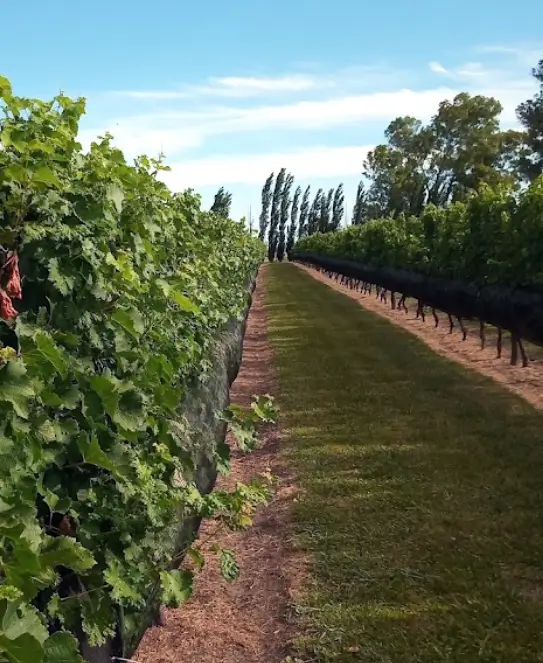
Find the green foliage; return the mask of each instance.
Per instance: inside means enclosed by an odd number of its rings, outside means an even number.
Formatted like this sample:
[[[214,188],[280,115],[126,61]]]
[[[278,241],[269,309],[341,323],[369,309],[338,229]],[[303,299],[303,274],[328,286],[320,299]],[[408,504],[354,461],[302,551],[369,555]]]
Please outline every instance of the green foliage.
[[[342,222],[345,212],[344,202],[345,198],[344,195],[343,184],[341,183],[334,192],[332,208],[332,218],[328,230],[333,231],[337,230],[340,226]]]
[[[366,199],[367,195],[363,182],[359,182],[356,195],[355,202],[353,209],[352,217],[351,222],[354,225],[361,225],[366,219]]]
[[[270,423],[276,420],[277,412],[272,398],[268,395],[257,397],[255,396],[249,411],[244,410],[241,406],[235,405],[231,405],[224,411],[223,416],[228,423],[230,429],[234,435],[239,446],[242,451],[249,451],[254,449],[258,441],[258,425],[262,423]]]
[[[272,198],[271,209],[270,226],[268,236],[268,258],[271,262],[276,258],[279,239],[279,229],[281,214],[281,207],[284,185],[287,174],[284,167],[279,172],[276,178]]]
[[[261,213],[259,219],[259,239],[264,242],[266,235],[270,222],[270,210],[272,195],[272,189],[274,178],[274,173],[271,173],[267,179],[263,187],[261,197],[262,204]]]
[[[364,172],[370,183],[362,201],[359,188],[353,222],[358,225],[363,218],[372,219],[404,214],[420,214],[427,204],[442,206],[467,199],[469,192],[485,184],[495,187],[503,183],[514,184],[519,182],[518,164],[523,152],[522,133],[514,131],[500,131],[499,118],[502,108],[497,99],[463,93],[456,96],[453,101],[443,101],[429,124],[425,126],[414,117],[398,117],[390,124],[385,132],[387,143],[376,147],[367,157]]]
[[[322,208],[322,200],[325,194],[321,187],[317,192],[309,210],[307,224],[306,235],[312,235],[318,232],[319,228]]]
[[[277,252],[276,256],[279,261],[284,260],[286,249],[286,236],[287,224],[289,220],[292,200],[290,194],[291,189],[295,178],[290,174],[288,174],[285,179],[281,197],[280,214],[279,231],[278,235]]]
[[[543,176],[535,180],[522,194],[517,194],[511,186],[503,185],[493,188],[483,185],[478,192],[473,192],[465,202],[458,202],[442,208],[429,204],[419,216],[401,214],[393,218],[377,219],[333,233],[315,235],[303,238],[297,244],[294,250],[324,254],[358,261],[375,268],[390,267],[411,270],[432,276],[463,280],[477,285],[498,284],[509,287],[543,286],[543,269],[541,263],[541,248],[543,244]]]
[[[525,139],[527,150],[522,153],[520,160],[520,169],[523,175],[531,180],[543,173],[543,60],[542,58],[532,72],[533,76],[538,82],[540,86],[539,90],[533,98],[519,105],[517,109],[517,114],[520,121],[526,130]]]
[[[186,577],[171,570],[174,523],[189,514],[237,518],[243,504],[262,500],[262,489],[249,487],[203,498],[194,486],[190,427],[181,418],[180,405],[193,386],[207,378],[213,342],[229,320],[240,315],[247,302],[246,285],[263,258],[264,246],[223,214],[202,212],[198,196],[189,191],[173,195],[156,176],[165,167],[160,159],[139,158],[130,166],[106,134],[84,154],[77,140],[78,124],[86,103],[59,95],[51,102],[14,97],[7,79],[0,78],[1,105],[4,115],[0,125],[0,292],[8,296],[6,264],[18,257],[23,281],[22,301],[14,299],[19,315],[0,322],[0,661],[80,663],[77,644],[71,635],[81,625],[95,645],[113,632],[116,609],[128,614],[142,607],[152,587],[160,584],[166,601],[179,604],[188,591]],[[44,624],[54,616],[66,630],[49,637]],[[66,573],[73,580],[69,600],[59,594]],[[45,588],[51,593],[44,613],[34,609]]]
[[[318,222],[318,228],[320,232],[326,232],[330,229],[331,221],[332,205],[334,193],[334,189],[332,187],[326,195],[322,194],[320,201],[320,214]]]
[[[286,248],[287,255],[289,256],[295,243],[298,231],[298,217],[300,209],[301,188],[299,185],[295,191],[292,203],[291,212],[291,217],[288,232]]]
[[[307,225],[310,207],[309,199],[312,187],[308,186],[304,192],[300,206],[299,226],[298,231],[298,240],[302,237],[307,234]]]
[[[213,213],[226,219],[229,219],[232,200],[232,194],[224,189],[224,187],[221,187],[216,194],[214,200],[213,204],[210,210]]]

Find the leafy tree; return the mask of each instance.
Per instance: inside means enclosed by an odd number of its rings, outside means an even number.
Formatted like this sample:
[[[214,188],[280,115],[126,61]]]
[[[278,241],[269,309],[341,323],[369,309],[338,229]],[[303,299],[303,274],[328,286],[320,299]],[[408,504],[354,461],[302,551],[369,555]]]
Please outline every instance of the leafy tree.
[[[520,161],[520,170],[522,174],[530,180],[532,180],[543,173],[543,58],[532,72],[533,76],[540,84],[540,89],[533,99],[527,101],[519,105],[517,109],[517,115],[520,121],[526,130],[525,137],[525,142],[527,149],[527,154],[522,155]]]
[[[272,189],[274,177],[274,173],[272,172],[266,181],[263,187],[261,197],[261,212],[259,220],[259,238],[264,241],[270,221],[270,211],[272,195]]]
[[[226,191],[224,187],[221,187],[216,194],[214,200],[213,204],[210,211],[224,218],[229,218],[230,214],[230,210],[232,201],[232,195],[230,192]]]
[[[322,207],[322,199],[324,196],[324,192],[321,187],[317,192],[309,211],[307,226],[307,235],[312,235],[319,231],[321,213]]]
[[[351,221],[353,225],[360,225],[367,220],[366,207],[366,193],[363,181],[360,181],[358,185],[354,207],[353,208],[352,219]]]
[[[419,214],[427,204],[442,206],[455,201],[466,200],[469,193],[484,183],[494,186],[501,182],[513,183],[519,179],[513,166],[519,155],[521,136],[519,132],[501,132],[499,126],[499,116],[503,107],[496,99],[463,93],[456,96],[452,102],[446,100],[440,104],[438,111],[427,127],[413,117],[399,117],[390,124],[385,133],[387,144],[377,146],[367,157],[364,172],[370,182],[367,192],[365,209],[367,218],[376,218],[407,214]]]
[[[332,205],[334,193],[334,189],[332,187],[326,195],[321,196],[321,205],[319,223],[319,232],[326,232],[330,229],[331,219]]]
[[[286,230],[290,215],[291,199],[290,192],[295,178],[290,174],[288,174],[285,179],[281,200],[279,232],[277,250],[277,259],[280,261],[284,260],[286,248]]]
[[[332,211],[332,218],[329,230],[336,231],[340,226],[342,222],[344,216],[345,210],[344,202],[345,198],[344,195],[343,184],[341,183],[335,191],[333,200]]]
[[[300,204],[300,200],[302,191],[300,186],[298,186],[295,191],[291,211],[291,219],[288,232],[287,245],[287,255],[290,255],[296,239],[298,224],[298,216]]]
[[[308,185],[304,192],[304,193],[300,207],[300,212],[298,234],[298,239],[304,236],[307,232],[307,228],[309,213],[310,205],[309,201],[311,189]]]
[[[286,169],[282,168],[279,172],[276,179],[273,193],[271,209],[270,228],[268,235],[268,259],[271,261],[275,260],[277,252],[278,238],[278,232],[280,220],[281,200],[282,200],[283,188],[286,176]]]

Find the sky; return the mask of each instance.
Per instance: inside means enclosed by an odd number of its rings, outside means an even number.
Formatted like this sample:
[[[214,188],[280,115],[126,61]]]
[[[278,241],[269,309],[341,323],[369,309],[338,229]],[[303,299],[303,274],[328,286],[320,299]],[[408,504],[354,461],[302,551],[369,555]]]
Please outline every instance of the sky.
[[[502,126],[516,127],[515,107],[538,89],[529,72],[543,56],[543,2],[527,0],[515,7],[500,0],[458,0],[453,3],[398,0],[368,3],[357,0],[275,0],[269,3],[256,0],[211,0],[189,3],[178,0],[96,0],[87,3],[62,0],[27,0],[22,4],[0,0],[2,28],[0,73],[11,81],[15,94],[49,99],[59,92],[87,98],[87,113],[81,124],[80,139],[84,147],[107,130],[114,134],[116,144],[131,158],[143,153],[154,157],[162,150],[171,169],[163,178],[173,190],[192,188],[200,193],[207,208],[221,185],[233,193],[232,217],[259,216],[261,188],[268,174],[286,166],[300,185],[328,189],[344,182],[347,206],[351,208],[367,151],[381,142],[388,123],[397,116],[410,115],[429,121],[441,101],[463,91],[494,96],[503,103]]]

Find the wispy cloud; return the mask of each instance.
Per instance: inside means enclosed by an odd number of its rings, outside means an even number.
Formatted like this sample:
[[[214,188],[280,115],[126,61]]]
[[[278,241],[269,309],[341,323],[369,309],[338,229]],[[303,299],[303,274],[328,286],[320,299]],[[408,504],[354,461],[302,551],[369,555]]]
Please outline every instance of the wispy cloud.
[[[432,72],[440,74],[448,74],[447,69],[442,65],[438,62],[433,61],[429,63],[429,67]]]
[[[351,175],[360,175],[363,162],[368,152],[374,146],[353,146],[331,147],[322,146],[306,149],[278,152],[269,152],[257,154],[235,154],[224,156],[185,160],[171,164],[171,172],[161,173],[162,180],[175,190],[191,187],[195,188],[221,184],[261,184],[271,171],[277,171],[282,167],[286,168],[300,179],[316,177],[322,178],[331,177],[339,178]]]
[[[301,75],[292,75],[276,78],[236,77],[227,77],[211,79],[211,82],[216,86],[212,89],[234,92],[248,93],[253,92],[272,92],[281,91],[292,92],[312,89],[317,86],[318,81],[316,79]]]
[[[305,91],[313,89],[324,83],[318,79],[303,75],[294,74],[276,77],[259,77],[251,76],[247,77],[237,76],[210,78],[205,85],[186,86],[171,90],[119,90],[114,92],[114,96],[145,100],[156,100],[163,101],[179,99],[187,99],[201,97],[251,97],[276,93],[292,93]]]
[[[435,111],[439,102],[445,98],[452,98],[457,90],[441,87],[436,89],[417,91],[407,89],[390,92],[334,97],[322,100],[246,107],[215,107],[198,112],[182,110],[152,113],[118,119],[110,124],[108,128],[115,136],[115,142],[130,155],[138,154],[155,144],[155,153],[161,146],[170,154],[200,145],[208,138],[219,135],[277,131],[287,132],[316,131],[363,122],[379,122],[386,126],[387,121],[398,115],[412,115],[425,119],[429,118]],[[91,128],[82,135],[83,143],[99,132]]]
[[[338,147],[336,143],[351,144],[359,138],[361,145],[382,141],[386,125],[397,116],[411,115],[426,121],[435,113],[441,100],[453,98],[460,91],[497,97],[503,103],[503,125],[515,126],[515,107],[532,95],[536,87],[525,64],[530,57],[532,67],[538,59],[533,48],[524,51],[516,47],[487,46],[473,49],[467,58],[431,60],[426,68],[415,70],[382,64],[371,66],[351,66],[332,71],[314,66],[276,75],[235,75],[209,78],[198,85],[184,85],[161,90],[119,91],[101,98],[101,108],[115,106],[118,112],[98,118],[81,133],[82,143],[87,144],[106,129],[114,134],[116,143],[130,158],[142,153],[155,154],[164,150],[174,171],[166,176],[171,186],[212,186],[223,183],[259,182],[273,169],[284,165],[300,176],[341,176],[359,172],[366,147]],[[218,148],[225,156],[215,156]],[[269,145],[277,145],[276,152]]]

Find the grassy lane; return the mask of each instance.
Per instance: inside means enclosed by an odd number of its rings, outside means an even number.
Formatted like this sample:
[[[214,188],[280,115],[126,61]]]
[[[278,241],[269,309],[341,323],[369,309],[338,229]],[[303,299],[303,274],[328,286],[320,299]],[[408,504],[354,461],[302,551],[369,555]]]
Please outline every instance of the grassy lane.
[[[295,512],[302,545],[314,555],[311,587],[299,615],[309,623],[308,635],[299,641],[300,650],[311,660],[374,663],[498,662],[511,663],[543,661],[543,415],[493,382],[432,353],[419,339],[361,308],[357,303],[317,282],[291,264],[270,265],[266,284],[270,332],[280,376],[279,401],[290,438],[289,453],[303,493]]]

